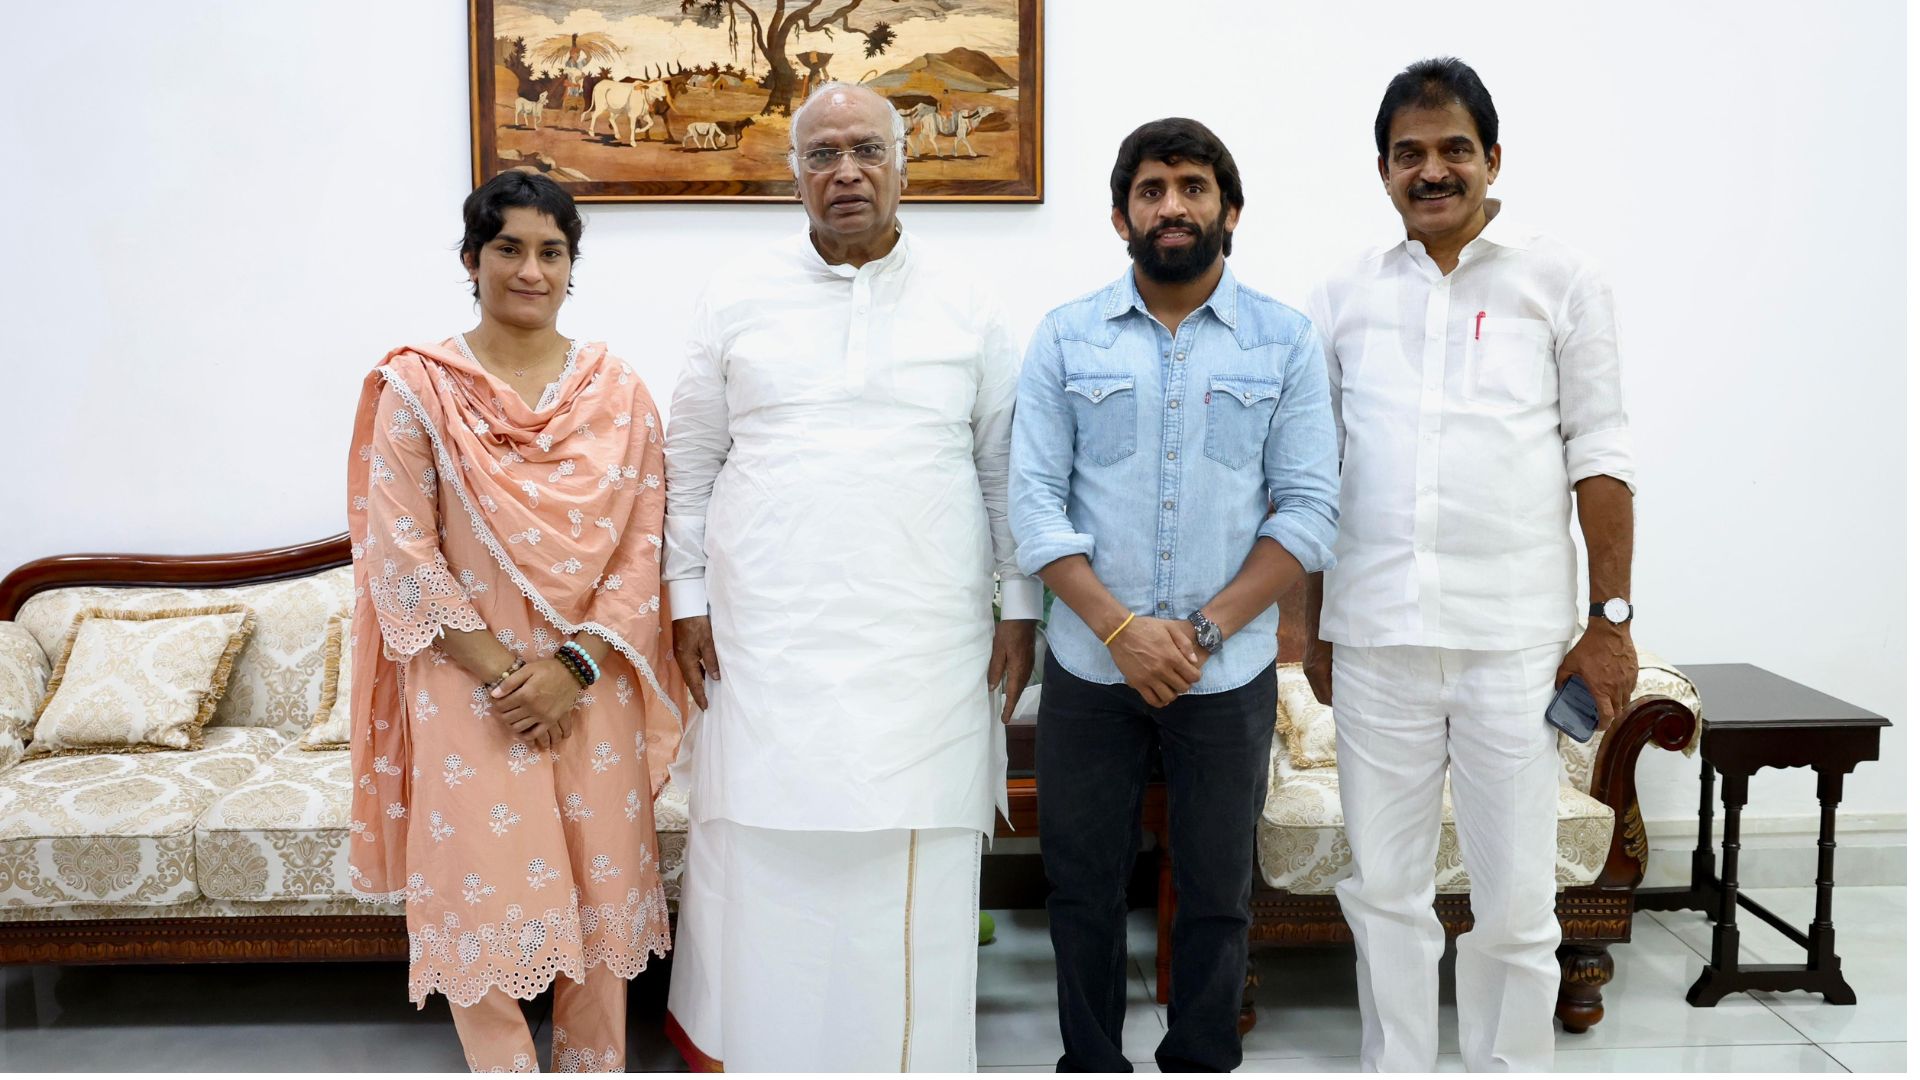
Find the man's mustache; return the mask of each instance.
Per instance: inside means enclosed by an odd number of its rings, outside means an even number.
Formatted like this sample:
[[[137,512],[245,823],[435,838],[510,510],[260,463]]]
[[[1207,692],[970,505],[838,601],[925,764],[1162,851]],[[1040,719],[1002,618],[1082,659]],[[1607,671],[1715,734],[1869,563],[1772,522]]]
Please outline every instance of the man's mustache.
[[[1409,190],[1410,197],[1423,198],[1457,194],[1464,194],[1464,186],[1457,183],[1416,183]]]

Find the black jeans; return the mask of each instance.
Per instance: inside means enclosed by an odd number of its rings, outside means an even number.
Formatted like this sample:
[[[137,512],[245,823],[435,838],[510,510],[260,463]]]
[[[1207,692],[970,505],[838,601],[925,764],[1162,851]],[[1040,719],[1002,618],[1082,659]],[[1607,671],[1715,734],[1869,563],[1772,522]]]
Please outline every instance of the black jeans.
[[[1139,847],[1141,807],[1157,735],[1169,799],[1171,857],[1178,901],[1172,935],[1172,981],[1167,1033],[1154,1054],[1162,1071],[1229,1071],[1242,1062],[1237,1023],[1246,971],[1256,824],[1265,798],[1278,687],[1270,664],[1239,689],[1181,697],[1163,709],[1152,709],[1130,686],[1092,683],[1067,672],[1048,656],[1037,724],[1036,765],[1042,857],[1051,890],[1047,904],[1056,963],[1059,1017],[1064,1048],[1059,1071],[1132,1071],[1120,1047],[1127,979],[1125,888]]]

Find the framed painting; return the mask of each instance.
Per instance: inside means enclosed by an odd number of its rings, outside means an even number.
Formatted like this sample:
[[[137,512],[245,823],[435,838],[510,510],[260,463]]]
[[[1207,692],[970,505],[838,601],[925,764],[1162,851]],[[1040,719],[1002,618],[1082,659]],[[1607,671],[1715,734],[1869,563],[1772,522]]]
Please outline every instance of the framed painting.
[[[907,125],[908,201],[1042,202],[1042,0],[470,0],[472,172],[476,185],[504,169],[534,169],[551,176],[582,201],[768,201],[793,199],[796,186],[787,164],[791,114],[813,88],[830,79],[863,84],[886,96]]]

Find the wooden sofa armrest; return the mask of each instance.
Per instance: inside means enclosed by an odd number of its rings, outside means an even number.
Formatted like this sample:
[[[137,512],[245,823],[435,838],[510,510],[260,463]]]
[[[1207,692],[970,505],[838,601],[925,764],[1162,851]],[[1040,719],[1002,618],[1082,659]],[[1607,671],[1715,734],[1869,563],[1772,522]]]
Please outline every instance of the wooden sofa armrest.
[[[1664,697],[1643,697],[1632,701],[1625,715],[1604,733],[1595,763],[1591,795],[1615,810],[1615,824],[1607,860],[1594,885],[1601,888],[1634,889],[1644,878],[1649,857],[1648,842],[1637,799],[1636,772],[1642,749],[1651,743],[1669,751],[1680,751],[1691,743],[1698,722],[1692,711],[1680,702]]]

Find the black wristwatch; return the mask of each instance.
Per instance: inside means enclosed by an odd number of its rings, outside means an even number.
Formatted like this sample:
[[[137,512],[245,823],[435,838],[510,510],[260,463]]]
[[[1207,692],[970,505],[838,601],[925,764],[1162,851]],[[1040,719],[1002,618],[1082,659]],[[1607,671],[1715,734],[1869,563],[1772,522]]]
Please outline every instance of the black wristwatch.
[[[1604,602],[1591,604],[1588,614],[1590,618],[1602,618],[1616,626],[1623,625],[1630,621],[1633,615],[1633,606],[1625,598],[1615,597]]]
[[[1223,643],[1223,634],[1218,626],[1200,611],[1196,610],[1188,615],[1187,619],[1195,630],[1197,643],[1210,654],[1217,654]]]

